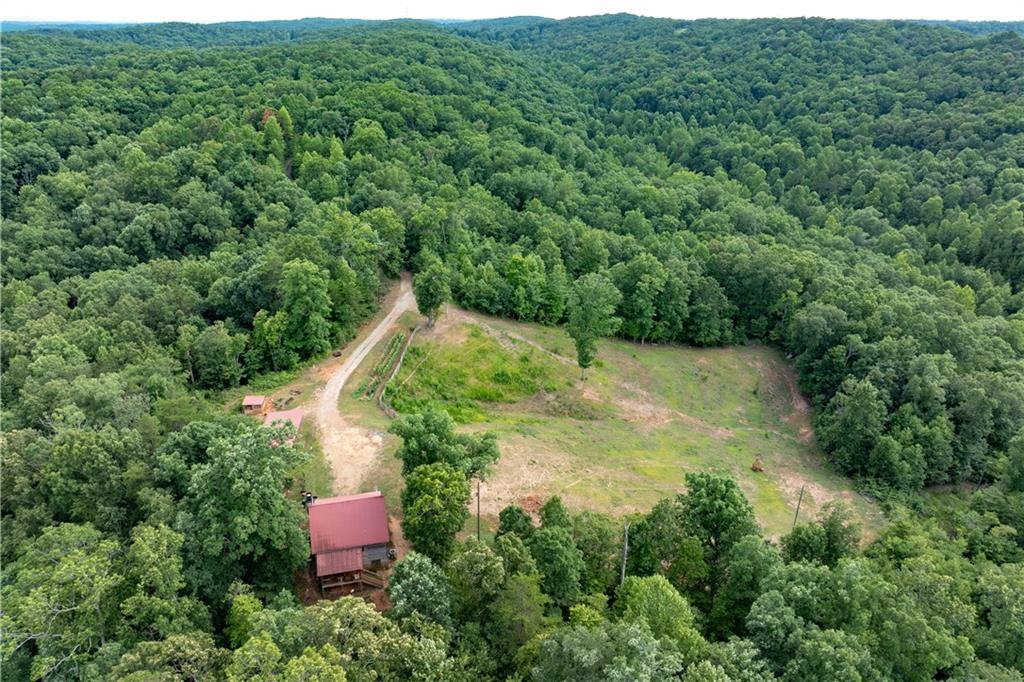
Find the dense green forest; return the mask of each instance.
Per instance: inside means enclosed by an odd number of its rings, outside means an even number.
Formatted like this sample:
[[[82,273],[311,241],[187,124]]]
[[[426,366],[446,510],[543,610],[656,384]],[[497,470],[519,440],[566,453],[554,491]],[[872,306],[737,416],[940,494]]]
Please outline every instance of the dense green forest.
[[[1024,650],[1024,38],[1007,27],[812,20],[672,21],[620,15],[557,21],[529,18],[451,24],[312,21],[201,26],[183,24],[8,33],[3,40],[2,202],[3,672],[4,679],[843,680],[1021,680]],[[468,503],[469,482],[499,456],[491,440],[456,435],[446,414],[410,415],[396,425],[407,476],[406,530],[416,550],[395,567],[386,616],[354,598],[300,607],[290,577],[309,557],[300,506],[288,494],[293,471],[309,454],[221,407],[223,391],[302,366],[353,336],[391,280],[406,268],[418,274],[417,296],[521,320],[570,325],[585,368],[596,337],[610,332],[641,343],[772,344],[789,355],[815,408],[817,435],[833,466],[890,507],[890,525],[865,548],[840,508],[774,543],[764,539],[738,486],[715,473],[691,474],[684,492],[632,521],[627,578],[620,582],[621,521],[547,502],[538,528],[525,511],[509,507],[493,542],[456,541],[465,506],[416,515],[426,495]]]

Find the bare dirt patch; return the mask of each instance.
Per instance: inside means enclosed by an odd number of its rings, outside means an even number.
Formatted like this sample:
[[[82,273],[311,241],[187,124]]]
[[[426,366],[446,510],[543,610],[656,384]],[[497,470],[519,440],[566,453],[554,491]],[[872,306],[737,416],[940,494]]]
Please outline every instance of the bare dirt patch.
[[[798,430],[797,439],[806,443],[813,441],[814,437],[812,422],[812,410],[809,402],[799,390],[796,383],[795,372],[791,367],[782,367],[781,372],[789,390],[791,411],[786,415],[785,419]]]
[[[545,448],[535,440],[518,437],[503,438],[501,457],[498,461],[493,472],[481,486],[481,513],[496,516],[506,505],[528,503],[528,497],[536,496],[533,492],[524,495],[524,491],[534,491],[546,489],[552,481],[579,470],[579,463],[575,458],[557,450]]]
[[[443,338],[446,343],[459,345],[468,339],[470,331],[466,324],[478,324],[467,312],[455,306],[447,305],[443,314],[438,316],[433,327],[423,327],[418,333],[418,337],[422,340],[435,340]]]
[[[595,498],[592,493],[596,490],[625,492],[650,491],[654,484],[633,472],[631,466],[639,462],[620,461],[610,465],[596,462],[585,452],[570,453],[555,447],[550,447],[534,438],[507,434],[501,441],[501,456],[494,470],[481,487],[481,513],[494,519],[504,507],[514,503],[536,517],[541,505],[552,495],[558,495],[570,509],[628,514],[646,510],[649,506],[630,503],[618,504],[614,510],[609,509],[606,500]],[[665,488],[665,495],[675,491],[675,487]]]

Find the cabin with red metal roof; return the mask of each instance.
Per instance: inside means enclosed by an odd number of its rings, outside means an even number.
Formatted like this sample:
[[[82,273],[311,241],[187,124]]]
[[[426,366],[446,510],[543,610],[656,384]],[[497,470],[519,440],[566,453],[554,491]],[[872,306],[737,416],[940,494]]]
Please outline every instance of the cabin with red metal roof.
[[[266,396],[256,395],[247,395],[243,397],[242,408],[243,414],[251,416],[254,415],[264,415],[272,406],[272,402]]]
[[[388,543],[390,539],[386,506],[383,494],[378,491],[347,496],[317,499],[308,505],[311,552],[315,559],[315,569],[322,593],[331,588],[364,585],[383,588],[384,580],[379,571],[387,568],[389,561]]]

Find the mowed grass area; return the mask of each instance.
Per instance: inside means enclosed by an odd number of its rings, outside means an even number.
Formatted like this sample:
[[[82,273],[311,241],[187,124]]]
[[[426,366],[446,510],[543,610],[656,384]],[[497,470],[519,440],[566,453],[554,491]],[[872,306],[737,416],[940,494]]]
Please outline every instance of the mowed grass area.
[[[598,363],[580,384],[571,341],[561,330],[475,315],[454,309],[432,330],[421,331],[392,387],[393,405],[401,412],[416,412],[429,406],[444,407],[469,430],[489,429],[498,433],[503,456],[484,488],[483,510],[491,518],[509,502],[531,506],[553,494],[561,495],[569,506],[622,514],[647,510],[662,498],[683,490],[687,471],[712,470],[732,474],[743,488],[767,534],[778,536],[790,530],[801,487],[805,489],[800,518],[807,520],[826,502],[840,500],[850,507],[869,537],[883,524],[879,508],[853,491],[848,480],[830,470],[813,438],[810,409],[795,387],[795,378],[779,352],[763,346],[704,349],[633,344],[612,339],[601,343]],[[750,470],[755,458],[764,466],[761,474]]]
[[[303,423],[298,433],[296,442],[302,449],[309,453],[309,459],[298,468],[293,474],[292,489],[296,491],[301,490],[306,490],[310,491],[319,497],[330,497],[333,493],[333,478],[330,466],[325,457],[318,438],[316,428],[312,419],[307,419]]]

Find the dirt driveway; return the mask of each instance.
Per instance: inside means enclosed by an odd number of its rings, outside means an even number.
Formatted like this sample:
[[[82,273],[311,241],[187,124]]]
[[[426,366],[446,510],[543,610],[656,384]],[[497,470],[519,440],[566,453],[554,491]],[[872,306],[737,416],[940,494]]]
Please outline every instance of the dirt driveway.
[[[338,408],[340,394],[350,376],[372,350],[383,338],[404,312],[415,309],[415,300],[412,290],[410,277],[406,272],[401,279],[399,293],[391,309],[359,343],[334,371],[325,385],[316,396],[315,414],[323,452],[331,466],[334,478],[334,493],[340,495],[356,492],[366,473],[381,450],[381,439],[379,435],[344,418]]]

